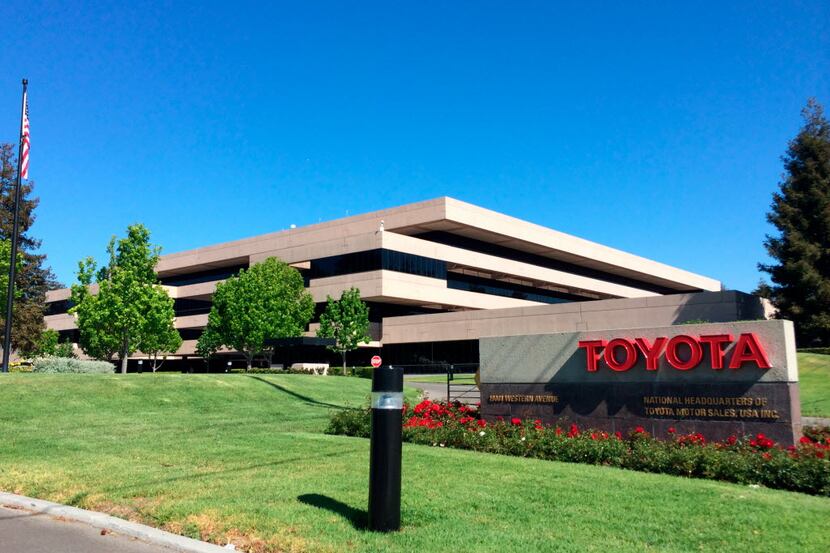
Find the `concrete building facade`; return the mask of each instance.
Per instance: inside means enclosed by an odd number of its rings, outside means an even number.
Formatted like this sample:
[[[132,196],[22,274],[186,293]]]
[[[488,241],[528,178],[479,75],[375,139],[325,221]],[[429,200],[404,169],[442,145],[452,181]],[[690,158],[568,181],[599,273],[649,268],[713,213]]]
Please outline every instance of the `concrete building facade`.
[[[162,256],[157,266],[158,277],[175,301],[176,323],[184,345],[171,358],[184,368],[201,362],[195,355],[195,344],[206,322],[216,284],[249,266],[274,255],[302,272],[307,288],[321,312],[327,296],[338,297],[345,288],[357,287],[370,308],[372,342],[352,356],[355,364],[382,350],[385,361],[414,363],[435,361],[472,362],[477,356],[476,338],[497,332],[510,335],[586,328],[592,325],[654,325],[693,319],[728,320],[763,316],[763,307],[758,299],[733,292],[722,292],[719,281],[459,201],[445,197],[380,211]],[[74,319],[69,313],[69,289],[48,292],[46,324],[74,342],[78,337]],[[317,322],[310,323],[307,334],[315,335]]]

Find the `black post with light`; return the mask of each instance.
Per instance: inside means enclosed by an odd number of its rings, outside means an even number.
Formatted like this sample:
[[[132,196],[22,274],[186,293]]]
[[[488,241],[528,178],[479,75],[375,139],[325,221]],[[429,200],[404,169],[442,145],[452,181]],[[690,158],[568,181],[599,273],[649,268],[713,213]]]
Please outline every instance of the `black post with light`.
[[[9,268],[9,276],[7,292],[7,299],[3,347],[2,366],[2,372],[7,373],[9,369],[9,362],[11,346],[11,332],[13,316],[14,283],[15,279],[18,244],[21,187],[21,181],[24,141],[24,122],[26,118],[28,80],[24,78],[22,82],[23,89],[19,143],[16,183],[14,197],[13,229],[11,239],[11,252]]]
[[[402,429],[403,387],[403,367],[382,366],[373,370],[372,387],[372,426],[371,430],[368,525],[369,530],[380,532],[396,531],[400,529]]]

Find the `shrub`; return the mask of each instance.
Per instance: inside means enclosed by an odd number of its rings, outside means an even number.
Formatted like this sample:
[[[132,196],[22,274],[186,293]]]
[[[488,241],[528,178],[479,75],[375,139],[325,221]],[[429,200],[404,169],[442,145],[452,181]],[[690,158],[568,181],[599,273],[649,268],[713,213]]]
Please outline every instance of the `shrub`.
[[[372,378],[374,368],[370,367],[352,367],[348,369],[348,373],[346,376],[370,379]],[[329,375],[343,376],[343,371],[342,367],[330,367],[329,371]]]
[[[365,409],[344,409],[339,411],[331,419],[326,432],[330,434],[343,435],[366,438],[370,437],[371,429],[371,410],[367,408]]]
[[[53,329],[44,329],[31,352],[23,352],[24,357],[30,358],[45,357],[56,357],[75,358],[74,348],[71,342],[59,342],[59,333]]]
[[[830,426],[823,426],[818,425],[812,426],[804,427],[802,432],[806,436],[817,442],[824,443],[830,443]]]
[[[9,363],[9,373],[28,373],[32,372],[32,364],[27,361],[14,361]]]
[[[413,443],[551,460],[610,466],[640,471],[719,480],[745,484],[760,484],[768,487],[826,496],[830,496],[830,435],[821,430],[810,430],[796,446],[781,447],[762,434],[743,438],[733,436],[723,442],[710,442],[700,433],[678,435],[671,428],[665,440],[657,439],[639,427],[628,435],[580,428],[574,424],[564,428],[516,418],[489,423],[480,418],[477,409],[456,403],[450,404],[426,400],[413,407],[405,406],[403,413],[403,439]],[[326,432],[367,438],[371,431],[371,411],[367,409],[335,411]]]
[[[249,374],[284,374],[290,371],[279,368],[261,367],[252,367],[251,369],[246,371],[243,369],[233,368],[232,372],[242,373]]]
[[[50,357],[42,357],[33,360],[33,372],[38,373],[74,373],[97,374],[112,374],[114,371],[114,365],[106,361],[80,360],[72,358]]]
[[[826,355],[830,355],[830,348],[826,347],[814,347],[812,348],[798,348],[797,352],[804,353],[810,353]]]

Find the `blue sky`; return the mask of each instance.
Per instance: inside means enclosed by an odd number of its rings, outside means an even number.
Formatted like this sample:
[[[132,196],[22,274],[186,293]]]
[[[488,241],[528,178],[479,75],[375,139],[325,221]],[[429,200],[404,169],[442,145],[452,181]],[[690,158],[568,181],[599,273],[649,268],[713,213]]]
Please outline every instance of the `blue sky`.
[[[144,222],[167,253],[425,199],[447,195],[722,280],[728,287],[751,291],[760,277],[755,264],[764,259],[765,213],[782,171],[780,157],[801,124],[800,111],[810,95],[830,105],[830,2],[595,3],[512,2],[297,2],[293,3],[199,2],[138,3],[4,1],[0,13],[0,45],[5,66],[0,84],[0,141],[15,141],[19,122],[19,78],[29,77],[32,137],[31,170],[41,202],[34,231],[60,280],[71,283],[78,259],[90,254],[102,258],[107,240],[133,222]]]

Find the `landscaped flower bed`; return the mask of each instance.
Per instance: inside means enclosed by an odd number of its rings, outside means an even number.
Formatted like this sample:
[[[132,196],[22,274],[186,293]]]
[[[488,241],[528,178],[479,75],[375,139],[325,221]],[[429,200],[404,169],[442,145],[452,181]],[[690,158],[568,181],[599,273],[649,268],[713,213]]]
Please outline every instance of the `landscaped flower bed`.
[[[700,433],[681,435],[670,429],[666,436],[655,437],[639,427],[626,436],[588,429],[582,429],[573,424],[565,427],[544,425],[540,421],[512,419],[489,424],[480,418],[476,408],[426,400],[413,407],[405,406],[403,416],[403,436],[405,441],[438,447],[451,447],[492,453],[611,466],[641,471],[720,480],[746,484],[754,484],[830,497],[830,435],[817,431],[807,434],[797,446],[781,447],[762,434],[744,437],[733,436],[721,442],[710,442]],[[369,438],[371,427],[370,409],[354,409],[335,412],[326,432]]]

